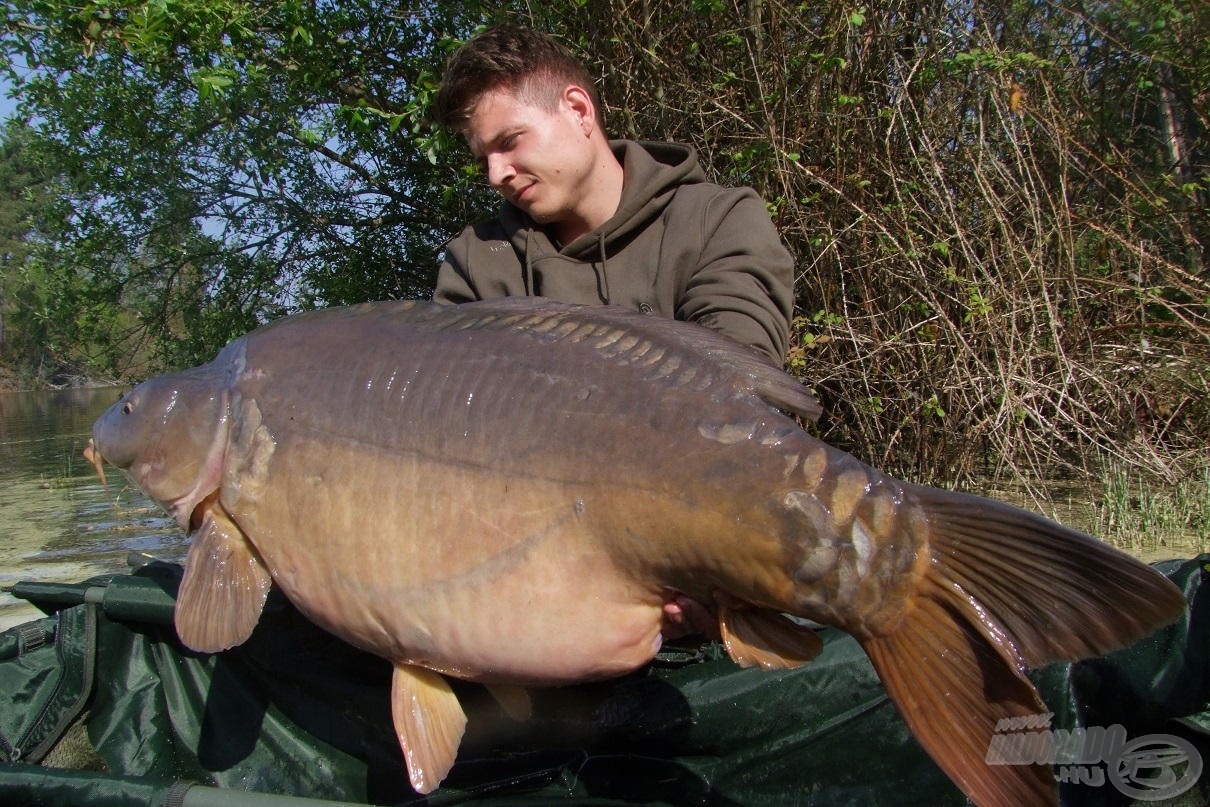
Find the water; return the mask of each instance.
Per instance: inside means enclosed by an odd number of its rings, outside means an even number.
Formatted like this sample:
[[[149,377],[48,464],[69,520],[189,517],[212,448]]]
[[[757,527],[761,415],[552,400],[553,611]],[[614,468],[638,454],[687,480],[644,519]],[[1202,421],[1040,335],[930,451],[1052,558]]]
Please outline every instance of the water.
[[[19,581],[78,582],[96,575],[128,571],[127,556],[134,551],[169,560],[179,560],[185,552],[185,539],[177,525],[161,508],[128,483],[122,472],[107,467],[108,493],[83,455],[92,423],[121,393],[116,387],[49,391],[0,393],[0,587],[8,587]],[[41,612],[7,593],[0,593],[0,630],[36,618]]]

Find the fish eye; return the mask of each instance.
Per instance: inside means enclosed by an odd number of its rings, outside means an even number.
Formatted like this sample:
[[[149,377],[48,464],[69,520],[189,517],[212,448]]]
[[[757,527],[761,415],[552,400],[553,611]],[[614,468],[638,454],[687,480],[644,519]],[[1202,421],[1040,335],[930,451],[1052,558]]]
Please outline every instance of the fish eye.
[[[121,411],[124,415],[128,415],[132,413],[134,406],[128,401],[123,403]]]

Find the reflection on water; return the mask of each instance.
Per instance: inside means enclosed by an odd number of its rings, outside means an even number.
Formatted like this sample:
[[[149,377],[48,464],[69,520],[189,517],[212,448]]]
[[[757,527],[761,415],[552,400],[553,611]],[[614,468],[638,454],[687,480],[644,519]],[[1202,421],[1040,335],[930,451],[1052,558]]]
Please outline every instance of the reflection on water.
[[[128,484],[121,472],[109,473],[109,496],[82,453],[93,421],[120,395],[116,388],[0,393],[0,588],[24,580],[77,582],[96,575],[126,571],[128,553],[141,552],[167,559],[179,559],[184,553],[185,541],[175,523],[157,506]],[[7,593],[0,593],[0,630],[35,617],[40,613]]]

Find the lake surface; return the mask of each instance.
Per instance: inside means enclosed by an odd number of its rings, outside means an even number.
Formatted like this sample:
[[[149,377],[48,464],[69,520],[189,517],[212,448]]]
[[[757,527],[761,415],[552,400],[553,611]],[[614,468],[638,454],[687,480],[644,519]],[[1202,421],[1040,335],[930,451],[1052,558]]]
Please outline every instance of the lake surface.
[[[24,580],[78,582],[93,576],[128,571],[127,557],[132,553],[144,553],[167,560],[181,560],[186,548],[184,535],[165,511],[142,495],[117,469],[107,467],[108,492],[82,455],[93,422],[123,391],[115,387],[46,391],[0,393],[0,589]],[[41,612],[8,594],[0,591],[0,630],[39,617]]]

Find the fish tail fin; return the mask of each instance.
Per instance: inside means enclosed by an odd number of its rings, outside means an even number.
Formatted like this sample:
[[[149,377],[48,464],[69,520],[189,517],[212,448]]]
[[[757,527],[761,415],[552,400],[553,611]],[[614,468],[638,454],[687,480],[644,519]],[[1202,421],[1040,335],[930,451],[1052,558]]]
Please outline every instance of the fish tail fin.
[[[889,635],[867,639],[862,643],[890,697],[916,738],[942,769],[974,803],[984,807],[991,805],[1055,804],[1058,790],[1049,765],[1016,766],[987,764],[993,731],[999,720],[1039,715],[1046,710],[1037,692],[1021,668],[1005,660],[995,646],[961,613],[944,602],[945,598],[925,593],[898,629]]]
[[[1057,788],[1046,747],[1031,746],[1042,764],[1004,764],[1018,761],[996,752],[993,741],[998,727],[1032,725],[1047,711],[1025,670],[1061,660],[1073,661],[1122,648],[1176,619],[1185,607],[1180,589],[1153,569],[1095,539],[1018,508],[974,496],[915,487],[928,534],[929,562],[900,623],[886,634],[863,637],[862,644],[906,723],[937,763],[975,803],[983,806],[1056,803]],[[1043,744],[1053,740],[1044,732],[1034,739]]]

